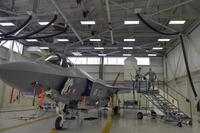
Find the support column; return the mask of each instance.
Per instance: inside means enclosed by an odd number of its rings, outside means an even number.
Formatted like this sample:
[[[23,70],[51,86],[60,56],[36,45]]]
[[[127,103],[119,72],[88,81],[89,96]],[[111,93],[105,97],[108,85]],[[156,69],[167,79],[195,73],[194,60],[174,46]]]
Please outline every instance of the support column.
[[[168,81],[168,76],[167,63],[167,55],[164,55],[163,60],[163,64],[164,78],[163,76],[164,83],[167,83]],[[167,98],[168,96],[168,88],[165,84],[164,87],[164,89],[167,94]]]
[[[29,0],[29,3],[27,7],[28,7],[28,11],[31,11],[36,14],[37,12],[40,0]]]
[[[104,71],[104,57],[100,57],[100,61],[99,70],[99,79],[102,79],[103,81]]]

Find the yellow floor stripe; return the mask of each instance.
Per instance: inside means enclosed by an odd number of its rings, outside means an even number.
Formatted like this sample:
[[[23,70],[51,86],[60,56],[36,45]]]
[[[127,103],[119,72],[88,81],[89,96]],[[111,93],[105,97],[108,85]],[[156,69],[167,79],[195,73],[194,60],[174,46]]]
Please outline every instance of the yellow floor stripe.
[[[108,117],[107,122],[106,120],[106,124],[102,131],[102,133],[110,133],[111,127],[112,129],[113,118],[113,114],[110,114]]]
[[[57,133],[57,130],[56,129],[52,129],[49,133]]]
[[[5,128],[0,128],[0,132],[5,131],[11,130],[21,127],[29,125],[34,123],[48,119],[55,117],[55,115],[53,115],[53,116],[41,118],[41,119],[34,120],[24,123],[17,125]]]

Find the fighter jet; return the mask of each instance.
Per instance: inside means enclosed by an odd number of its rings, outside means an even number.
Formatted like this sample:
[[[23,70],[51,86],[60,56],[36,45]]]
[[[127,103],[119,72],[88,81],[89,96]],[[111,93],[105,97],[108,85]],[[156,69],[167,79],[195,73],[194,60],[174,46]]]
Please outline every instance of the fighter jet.
[[[56,119],[55,124],[55,129],[62,129],[65,120],[65,116],[66,112],[69,113],[67,109],[73,108],[77,108],[80,101],[82,101],[85,96],[87,97],[87,105],[93,106],[101,103],[101,106],[106,106],[109,101],[111,96],[120,90],[131,89],[126,87],[120,87],[112,86],[107,84],[102,80],[94,78],[86,72],[74,65],[66,58],[61,57],[57,55],[51,55],[42,61],[32,62],[16,62],[8,63],[0,65],[0,77],[4,82],[13,87],[20,90],[22,92],[30,92],[28,93],[34,92],[34,95],[38,95],[42,93],[41,88],[47,93],[49,97],[58,103],[59,102],[64,103],[64,107],[56,110],[59,115]],[[118,106],[113,109],[117,112],[118,110]]]

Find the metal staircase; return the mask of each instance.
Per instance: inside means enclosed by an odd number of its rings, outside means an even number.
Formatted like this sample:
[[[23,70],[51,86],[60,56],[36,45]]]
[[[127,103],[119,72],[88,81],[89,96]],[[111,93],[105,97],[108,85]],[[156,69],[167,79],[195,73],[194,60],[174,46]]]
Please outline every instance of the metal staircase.
[[[156,90],[148,89],[148,82],[145,81],[145,82],[139,84],[135,86],[137,88],[135,88],[137,92],[143,94],[143,96],[159,110],[164,114],[161,118],[167,120],[165,121],[173,122],[177,122],[177,124],[180,128],[182,125],[183,124],[192,125],[192,118],[182,111],[181,111],[179,107],[179,103],[177,103],[177,107],[166,98],[162,95],[160,94],[159,89]],[[176,101],[178,102],[178,100]]]
[[[161,95],[160,95],[158,90],[156,91],[145,91],[141,93],[148,99],[149,103],[150,102],[158,109],[164,114],[164,119],[168,121],[177,122],[180,127],[183,125],[181,124],[188,124],[192,125],[192,123],[191,118],[177,107]]]

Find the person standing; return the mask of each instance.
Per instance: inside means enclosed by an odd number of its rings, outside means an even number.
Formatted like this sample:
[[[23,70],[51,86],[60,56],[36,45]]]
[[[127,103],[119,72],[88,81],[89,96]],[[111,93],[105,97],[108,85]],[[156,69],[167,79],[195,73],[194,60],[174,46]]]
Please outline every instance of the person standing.
[[[149,78],[148,91],[152,86],[153,91],[155,86],[155,82],[157,78],[157,77],[156,73],[150,68],[149,67],[149,72],[148,72],[143,76],[147,76],[148,74]]]
[[[141,68],[140,66],[138,70],[136,70],[135,81],[137,82],[141,80],[142,79]]]
[[[134,85],[134,89],[138,89],[136,90],[140,92],[140,86],[141,82],[139,81],[141,81],[143,76],[142,77],[141,70],[142,70],[140,66],[138,70],[136,70],[135,81],[133,87]]]

